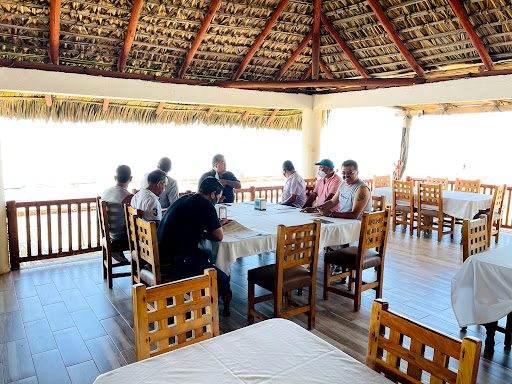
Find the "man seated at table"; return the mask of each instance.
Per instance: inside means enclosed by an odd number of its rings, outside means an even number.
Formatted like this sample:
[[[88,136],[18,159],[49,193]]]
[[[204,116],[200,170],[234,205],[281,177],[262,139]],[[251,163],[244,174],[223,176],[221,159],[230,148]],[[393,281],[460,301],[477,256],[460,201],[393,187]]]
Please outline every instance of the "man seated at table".
[[[213,177],[217,179],[224,186],[223,199],[221,202],[228,203],[234,202],[235,198],[233,189],[241,189],[241,183],[236,177],[233,173],[226,170],[226,160],[222,154],[218,154],[213,157],[212,162],[212,170],[207,172],[202,175],[198,183],[199,186],[207,177]],[[219,201],[214,200],[215,204]]]
[[[108,224],[111,242],[116,243],[116,249],[129,249],[124,210],[124,204],[129,204],[133,196],[127,189],[128,186],[132,179],[130,166],[125,165],[121,165],[117,167],[115,177],[116,185],[105,190],[101,195],[101,199],[107,203]],[[118,261],[125,261],[122,252],[113,252],[113,257]]]
[[[162,274],[168,274],[171,280],[178,280],[203,274],[204,269],[214,267],[205,253],[200,250],[198,246],[202,237],[214,241],[221,241],[223,237],[223,230],[212,201],[221,197],[224,189],[223,185],[214,177],[208,177],[203,180],[196,194],[188,194],[181,197],[167,210],[157,231],[160,259],[161,264],[171,264],[162,270]],[[216,267],[217,273],[218,292],[224,303],[224,315],[229,316],[229,302],[231,298],[231,293],[228,276]]]
[[[283,164],[283,175],[287,178],[282,194],[282,200],[281,204],[286,205],[302,208],[302,207],[306,201],[306,184],[304,180],[298,173],[295,169],[293,163],[287,159]]]
[[[155,170],[148,174],[148,186],[142,189],[136,194],[133,197],[131,201],[131,206],[142,211],[142,218],[147,221],[155,221],[158,225],[162,219],[162,208],[158,197],[164,192],[167,181],[167,177],[165,172],[161,170]]]
[[[314,165],[319,165],[318,174],[320,178],[317,182],[313,191],[308,198],[303,207],[303,212],[313,212],[317,210],[315,207],[311,207],[316,198],[316,206],[322,205],[327,201],[331,200],[337,192],[342,182],[341,177],[334,172],[334,163],[329,159],[324,159]],[[339,203],[331,208],[331,211],[338,212],[340,207]]]
[[[370,189],[366,183],[358,177],[358,166],[356,161],[352,160],[347,160],[342,163],[342,175],[343,181],[333,198],[318,207],[324,216],[339,218],[356,219],[360,220],[362,216],[363,212],[371,212],[371,194]],[[331,208],[340,203],[340,208],[338,212],[331,211]]]
[[[161,206],[163,209],[167,208],[175,201],[179,198],[179,193],[177,181],[167,175],[172,168],[172,164],[171,160],[167,157],[162,157],[159,161],[157,165],[157,169],[162,170],[167,176],[167,184],[164,191],[160,196],[159,199]],[[148,184],[148,179],[149,173],[146,173],[143,178],[141,184],[141,188],[147,188]]]

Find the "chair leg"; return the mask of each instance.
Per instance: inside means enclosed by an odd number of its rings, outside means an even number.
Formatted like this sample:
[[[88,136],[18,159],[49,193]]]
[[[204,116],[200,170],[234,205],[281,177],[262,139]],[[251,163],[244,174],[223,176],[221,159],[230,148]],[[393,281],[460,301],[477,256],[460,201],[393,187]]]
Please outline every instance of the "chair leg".
[[[112,275],[113,271],[112,264],[112,255],[108,255],[108,253],[106,257],[107,259],[107,265],[108,281],[108,285],[111,290],[113,287],[113,280]]]
[[[355,274],[356,274],[355,288],[354,297],[354,311],[359,311],[361,306],[361,300],[362,280],[362,272],[361,270],[357,270]]]
[[[102,258],[103,274],[103,278],[104,280],[107,279],[108,275],[107,267],[105,263],[106,263],[106,251],[102,246]]]
[[[497,231],[495,235],[495,243],[498,244],[500,234],[501,224],[501,219],[499,219],[498,224],[497,222],[496,229]]]
[[[382,264],[378,267],[377,274],[377,280],[379,283],[378,287],[376,289],[376,299],[382,298],[383,284],[383,266]]]
[[[395,214],[393,216],[393,232],[396,232],[396,222],[397,216],[395,211]]]
[[[422,222],[422,217],[419,213],[418,215],[418,219],[417,232],[417,237],[419,238],[421,234]]]
[[[254,309],[254,304],[255,306],[254,299],[255,294],[254,292],[255,284],[250,282],[248,284],[248,309],[247,320],[249,325],[253,324],[254,322],[254,317],[255,316],[251,315],[251,310]]]
[[[285,309],[287,310],[289,309],[291,305],[290,306],[291,295],[292,297],[292,292],[290,291],[288,292],[286,292],[285,297]]]
[[[308,329],[313,329],[315,326],[316,305],[316,284],[314,285],[309,286],[309,298],[310,310],[308,316]]]
[[[413,236],[414,230],[414,212],[411,212],[411,213],[409,221],[410,225],[409,223],[410,229],[409,227],[410,236]]]
[[[323,293],[323,297],[325,300],[329,299],[330,293],[327,289],[329,285],[328,280],[328,278],[330,274],[331,264],[327,263],[324,263],[324,276]]]
[[[279,289],[275,289],[274,296],[274,317],[276,318],[280,318],[282,317],[283,307],[283,292],[278,290]]]
[[[455,218],[453,217],[451,217],[451,227],[450,225],[451,233],[451,239],[454,239],[455,225]]]
[[[443,229],[444,225],[443,224],[443,218],[439,218],[441,219],[438,219],[438,223],[437,227],[438,231],[438,242],[440,242],[442,241]]]

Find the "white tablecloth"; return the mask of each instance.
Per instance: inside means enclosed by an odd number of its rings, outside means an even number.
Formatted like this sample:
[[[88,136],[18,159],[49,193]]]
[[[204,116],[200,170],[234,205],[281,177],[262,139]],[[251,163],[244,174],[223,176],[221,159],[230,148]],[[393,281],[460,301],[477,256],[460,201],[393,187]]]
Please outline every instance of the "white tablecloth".
[[[281,319],[271,319],[195,344],[103,374],[96,379],[95,384],[129,384],[212,383],[328,383],[351,384],[390,384],[387,379],[293,322]]]
[[[443,190],[443,209],[444,213],[459,219],[472,219],[481,210],[489,209],[491,207],[493,196],[489,195],[454,191]],[[372,191],[372,195],[377,196],[386,196],[386,205],[392,205],[393,200],[392,187],[384,187],[380,188],[377,188]],[[415,204],[417,207],[417,192],[416,190],[415,200]]]
[[[277,244],[277,227],[281,224],[288,226],[312,223],[314,219],[322,219],[333,223],[321,223],[320,249],[326,246],[343,244],[359,240],[360,220],[343,219],[315,216],[315,214],[301,213],[299,208],[293,208],[277,204],[267,203],[267,211],[254,211],[254,202],[228,204],[227,209],[228,219],[232,219],[253,230],[268,233],[268,235],[244,239],[240,239],[226,234],[222,242],[201,241],[201,248],[209,253],[212,261],[221,270],[229,274],[231,264],[235,263],[238,258],[262,253],[275,251]]]
[[[471,256],[466,260],[451,282],[451,290],[452,306],[458,322],[461,327],[478,324],[483,324],[499,320],[512,312],[512,246],[496,249]]]

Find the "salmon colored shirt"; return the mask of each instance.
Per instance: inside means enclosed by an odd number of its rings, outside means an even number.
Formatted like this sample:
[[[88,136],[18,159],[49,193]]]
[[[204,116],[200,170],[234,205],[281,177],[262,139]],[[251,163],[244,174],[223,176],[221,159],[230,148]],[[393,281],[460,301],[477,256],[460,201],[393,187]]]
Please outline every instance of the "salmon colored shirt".
[[[336,194],[342,182],[342,180],[340,176],[335,173],[332,177],[328,178],[325,177],[318,180],[314,189],[317,194],[317,206],[323,204],[328,196],[331,194]],[[340,208],[339,202],[337,205],[331,208],[331,211],[338,212]]]

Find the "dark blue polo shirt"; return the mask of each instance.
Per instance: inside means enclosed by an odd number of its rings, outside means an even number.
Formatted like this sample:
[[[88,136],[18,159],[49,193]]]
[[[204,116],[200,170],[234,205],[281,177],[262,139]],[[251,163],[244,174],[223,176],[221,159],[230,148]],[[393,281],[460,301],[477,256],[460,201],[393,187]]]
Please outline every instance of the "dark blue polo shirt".
[[[223,196],[225,196],[225,198],[224,202],[226,203],[230,203],[234,202],[235,198],[234,194],[233,187],[226,185],[224,187]],[[222,179],[230,181],[235,181],[240,182],[232,172],[226,171],[220,179]],[[201,184],[207,177],[215,177],[216,173],[216,171],[212,169],[212,170],[203,174],[200,179],[198,185],[198,189]]]

